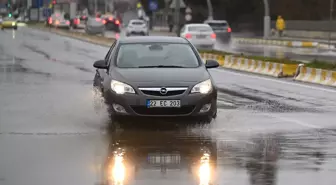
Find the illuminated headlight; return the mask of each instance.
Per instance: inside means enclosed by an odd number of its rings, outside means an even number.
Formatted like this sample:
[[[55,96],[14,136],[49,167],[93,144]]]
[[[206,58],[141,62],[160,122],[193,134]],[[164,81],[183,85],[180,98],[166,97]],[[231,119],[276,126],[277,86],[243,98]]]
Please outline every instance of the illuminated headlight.
[[[191,93],[196,93],[207,94],[211,92],[213,87],[212,86],[211,80],[209,79],[207,80],[202,82],[196,85],[192,88]]]
[[[112,80],[111,83],[111,88],[115,93],[120,94],[130,93],[134,94],[135,92],[133,88],[129,85],[115,80]]]
[[[15,26],[16,23],[14,22],[12,22],[12,26]]]

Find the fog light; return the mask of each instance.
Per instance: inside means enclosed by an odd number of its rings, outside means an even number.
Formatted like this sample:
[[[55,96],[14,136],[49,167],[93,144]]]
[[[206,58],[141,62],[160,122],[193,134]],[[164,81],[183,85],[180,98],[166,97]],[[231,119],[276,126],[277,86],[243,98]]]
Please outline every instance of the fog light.
[[[122,113],[126,113],[126,111],[124,107],[118,104],[113,104],[113,109],[117,112]]]
[[[211,103],[207,104],[203,105],[203,106],[200,111],[201,113],[208,112],[209,111],[211,107]]]

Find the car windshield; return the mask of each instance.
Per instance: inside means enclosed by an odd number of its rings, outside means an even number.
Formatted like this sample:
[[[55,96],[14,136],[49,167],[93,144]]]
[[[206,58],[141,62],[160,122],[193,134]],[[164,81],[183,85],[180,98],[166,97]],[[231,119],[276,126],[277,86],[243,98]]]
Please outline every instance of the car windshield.
[[[227,28],[228,24],[227,22],[208,22],[207,24],[214,30],[223,30]]]
[[[116,63],[119,68],[144,68],[149,67],[186,68],[195,68],[199,66],[199,62],[193,50],[190,45],[186,44],[159,43],[158,43],[143,43],[139,44],[125,44],[121,45],[119,49]]]
[[[200,31],[203,32],[201,31],[205,32],[212,31],[211,27],[207,26],[203,25],[205,26],[190,26],[188,29],[188,31]]]
[[[142,21],[135,21],[131,22],[131,25],[143,25],[145,23]]]

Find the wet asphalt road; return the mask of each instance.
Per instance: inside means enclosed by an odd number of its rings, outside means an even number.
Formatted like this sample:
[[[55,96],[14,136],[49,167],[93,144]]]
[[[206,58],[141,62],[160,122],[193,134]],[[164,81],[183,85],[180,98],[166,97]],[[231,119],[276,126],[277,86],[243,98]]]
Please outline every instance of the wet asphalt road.
[[[18,32],[6,31],[0,33],[0,185],[45,185],[76,184],[87,185],[100,184],[111,176],[113,170],[107,170],[112,161],[115,150],[124,152],[124,166],[126,170],[126,184],[148,185],[155,184],[198,184],[199,159],[206,153],[210,155],[210,161],[204,160],[201,178],[206,181],[206,163],[210,164],[212,184],[247,185],[295,185],[299,184],[312,185],[334,185],[336,165],[335,157],[336,153],[336,89],[299,83],[295,83],[288,79],[282,80],[221,69],[214,69],[211,73],[221,91],[218,100],[220,110],[217,119],[207,126],[192,124],[187,125],[182,122],[166,124],[155,121],[145,123],[139,122],[114,130],[108,129],[110,122],[103,106],[93,106],[92,80],[94,75],[93,62],[104,57],[108,49],[76,40],[22,27]]]

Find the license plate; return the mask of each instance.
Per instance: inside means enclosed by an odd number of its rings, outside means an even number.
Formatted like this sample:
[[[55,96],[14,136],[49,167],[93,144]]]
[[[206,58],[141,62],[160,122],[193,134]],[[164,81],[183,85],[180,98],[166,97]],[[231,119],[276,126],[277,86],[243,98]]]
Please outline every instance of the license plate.
[[[199,35],[195,38],[201,38],[199,39],[206,38],[206,35]]]
[[[147,160],[149,164],[180,164],[181,160],[181,158],[179,154],[160,154],[162,155],[149,154]]]
[[[147,100],[147,108],[160,107],[173,107],[177,108],[181,107],[181,105],[180,100]]]

